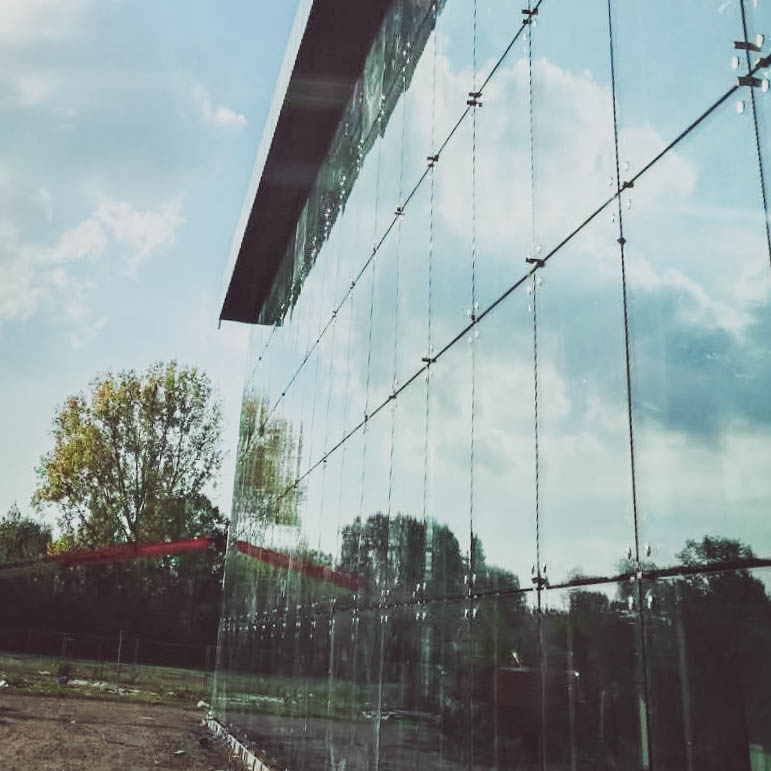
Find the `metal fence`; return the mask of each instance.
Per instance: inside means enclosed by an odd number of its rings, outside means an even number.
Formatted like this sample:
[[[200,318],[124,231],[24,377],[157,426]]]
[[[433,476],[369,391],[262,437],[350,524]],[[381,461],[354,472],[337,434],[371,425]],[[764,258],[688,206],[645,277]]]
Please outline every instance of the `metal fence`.
[[[130,636],[121,632],[111,635],[102,635],[31,629],[0,629],[0,652],[17,653],[40,656],[142,665],[147,665],[214,670],[216,645],[191,645]]]

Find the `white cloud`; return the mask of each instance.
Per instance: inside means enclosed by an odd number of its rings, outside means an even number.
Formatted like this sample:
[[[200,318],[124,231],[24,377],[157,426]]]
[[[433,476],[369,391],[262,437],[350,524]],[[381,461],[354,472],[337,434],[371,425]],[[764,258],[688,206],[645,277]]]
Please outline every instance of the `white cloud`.
[[[97,336],[100,331],[106,326],[109,320],[108,316],[96,316],[87,304],[86,292],[90,288],[86,282],[76,285],[76,297],[65,305],[64,314],[71,324],[67,334],[67,338],[72,348],[77,349],[81,348]]]
[[[611,95],[609,89],[597,83],[590,72],[572,73],[542,58],[534,64],[535,117],[535,238],[547,251],[613,192],[615,168]],[[477,199],[482,202],[477,211],[479,247],[511,259],[511,246],[530,243],[530,169],[527,61],[522,58],[502,67],[484,91],[484,107],[477,116]],[[447,226],[465,239],[469,222],[469,186],[471,178],[470,122],[468,118],[441,159],[436,176],[438,208]],[[635,190],[634,209],[647,210],[654,202],[687,200],[696,185],[697,173],[692,164],[673,151],[663,159],[643,190]],[[440,139],[458,117],[457,93],[462,93],[471,76],[467,70],[455,70],[450,59],[438,57],[437,134]],[[623,127],[619,139],[623,178],[631,175],[667,144],[651,125]],[[431,121],[430,80],[426,79],[427,98],[418,97],[411,103],[424,114],[416,124],[422,135],[416,138],[420,146],[428,147]],[[462,142],[469,144],[468,151],[452,146]],[[500,111],[506,110],[507,120],[499,120]]]
[[[86,259],[92,261],[100,260],[108,244],[108,239],[101,224],[91,216],[72,229],[63,233],[55,247],[40,254],[37,261],[44,264],[67,263]]]
[[[0,10],[0,41],[6,44],[25,43],[31,39],[60,37],[67,34],[75,28],[79,12],[86,6],[87,0],[3,0]]]
[[[154,253],[172,244],[178,227],[184,222],[179,199],[172,200],[156,210],[138,210],[127,202],[106,198],[100,203],[92,214],[74,227],[63,232],[53,246],[44,247],[26,242],[20,229],[11,221],[0,219],[0,322],[28,317],[46,300],[54,300],[61,304],[72,328],[71,343],[79,347],[90,339],[107,323],[107,318],[95,318],[87,308],[88,293],[96,284],[79,276],[77,264],[84,261],[94,263],[110,258],[106,269],[132,273]],[[42,187],[40,197],[47,206],[53,206],[53,197]]]
[[[199,84],[194,87],[192,93],[194,100],[198,103],[204,120],[217,126],[242,128],[247,124],[247,119],[243,114],[235,112],[232,108],[223,105],[215,108],[212,103],[211,98],[207,90]]]
[[[126,202],[107,199],[98,207],[94,214],[95,220],[106,228],[116,242],[131,247],[131,252],[125,261],[124,270],[131,274],[156,250],[173,244],[176,231],[185,221],[181,213],[181,200],[178,198],[166,204],[157,211],[139,211]]]

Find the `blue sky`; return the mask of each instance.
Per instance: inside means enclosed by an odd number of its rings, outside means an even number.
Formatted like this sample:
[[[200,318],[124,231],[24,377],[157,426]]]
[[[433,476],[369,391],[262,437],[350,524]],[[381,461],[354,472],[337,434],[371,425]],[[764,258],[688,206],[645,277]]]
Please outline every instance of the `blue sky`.
[[[231,452],[216,499],[228,509],[248,329],[237,325],[217,325],[223,273],[296,7],[294,0],[276,3],[229,0],[172,3],[114,0],[4,0],[0,21],[0,393],[0,515],[15,502],[26,512],[35,483],[34,467],[51,442],[47,431],[57,405],[105,370],[142,369],[153,362],[173,359],[205,369],[218,387],[226,412],[225,446]]]

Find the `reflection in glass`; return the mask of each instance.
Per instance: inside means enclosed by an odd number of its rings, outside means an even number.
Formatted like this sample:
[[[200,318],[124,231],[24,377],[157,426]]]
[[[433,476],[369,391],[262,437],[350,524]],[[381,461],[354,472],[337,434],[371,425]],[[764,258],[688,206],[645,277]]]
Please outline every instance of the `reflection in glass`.
[[[771,21],[766,0],[719,3],[574,0],[536,2],[393,0],[304,209],[263,313],[280,321],[251,335],[242,408],[213,705],[216,717],[272,768],[350,770],[359,768],[754,771],[771,765],[769,642],[771,400],[771,291],[767,211],[769,98],[758,84],[737,83],[769,47],[745,48]]]

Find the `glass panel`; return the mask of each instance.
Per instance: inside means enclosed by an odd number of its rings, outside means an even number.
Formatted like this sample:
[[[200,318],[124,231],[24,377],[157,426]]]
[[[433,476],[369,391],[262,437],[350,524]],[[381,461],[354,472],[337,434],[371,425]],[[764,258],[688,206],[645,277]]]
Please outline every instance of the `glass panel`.
[[[444,149],[434,172],[434,229],[432,321],[434,345],[439,349],[468,323],[472,305],[471,240],[471,122],[467,115]],[[472,27],[472,3],[449,2],[445,6],[438,21],[437,43],[436,112],[436,144],[442,146],[465,109],[468,96],[473,42]]]
[[[536,293],[538,331],[539,488],[542,568],[546,563],[548,580],[555,583],[580,576],[617,576],[620,562],[634,545],[634,536],[625,363],[624,321],[616,212],[611,205],[552,258],[536,279],[543,277],[543,283],[528,288]]]
[[[543,3],[538,12],[537,25],[533,30],[533,86],[534,200],[533,228],[534,249],[547,253],[615,192],[615,160],[608,32],[608,5],[606,0],[568,0],[557,4]],[[522,223],[526,228],[531,224],[523,216]]]
[[[476,340],[476,357],[474,479],[475,500],[474,527],[477,539],[474,565],[476,593],[488,593],[528,586],[535,561],[535,495],[532,320],[526,304],[532,299],[523,286],[493,311],[478,327],[479,336]]]
[[[768,352],[769,306],[768,301],[769,271],[751,123],[726,103],[694,134],[634,185],[634,206],[625,220],[628,240],[636,463],[641,536],[646,554],[658,566],[676,564],[686,540],[707,535],[741,539],[765,556],[771,549],[766,515],[771,492],[765,461],[771,447]]]
[[[616,77],[617,81],[622,173],[636,173],[651,157],[676,136],[736,83],[736,72],[730,68],[734,41],[742,38],[740,2],[706,3],[701,0],[683,0],[674,4],[664,0],[633,0],[612,4]],[[692,77],[681,77],[684,72],[694,73]]]
[[[429,465],[426,519],[427,525],[427,542],[431,555],[427,562],[426,594],[430,599],[466,595],[468,588],[468,561],[471,522],[469,514],[470,474],[470,448],[471,362],[470,347],[464,339],[450,349],[431,367],[429,435],[428,439]]]
[[[396,606],[387,610],[388,619],[385,626],[382,704],[380,727],[381,767],[402,768],[415,768],[425,764],[430,768],[443,766],[442,715],[439,700],[441,696],[441,671],[431,634],[433,627],[431,615],[435,608],[431,605],[418,607],[409,604]]]
[[[427,334],[428,308],[427,297],[429,240],[428,211],[430,196],[430,179],[426,178],[409,203],[406,216],[400,218],[394,236],[399,254],[398,348],[396,352],[397,384],[402,384],[423,366],[423,357],[427,355]]]
[[[649,674],[652,711],[653,756],[656,768],[661,770],[764,769],[771,758],[771,735],[767,718],[771,705],[771,669],[767,654],[771,640],[771,618],[768,589],[770,575],[768,569],[710,572],[645,583],[644,610],[649,653]],[[702,564],[716,558],[735,559],[748,556],[748,547],[738,541],[707,539],[689,546],[688,561]]]
[[[475,601],[471,626],[471,687],[470,740],[473,768],[517,769],[537,767],[539,724],[538,690],[539,668],[537,649],[537,619],[527,606],[526,593],[489,597]]]
[[[647,715],[640,640],[638,607],[629,599],[634,597],[634,584],[590,584],[566,590],[546,590],[542,596],[542,654],[543,676],[539,684],[543,709],[543,734],[541,739],[547,767],[586,770],[604,768],[642,769],[652,767],[648,745]]]

